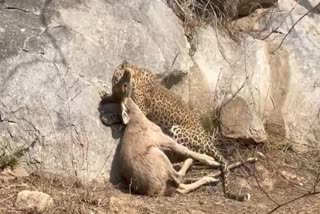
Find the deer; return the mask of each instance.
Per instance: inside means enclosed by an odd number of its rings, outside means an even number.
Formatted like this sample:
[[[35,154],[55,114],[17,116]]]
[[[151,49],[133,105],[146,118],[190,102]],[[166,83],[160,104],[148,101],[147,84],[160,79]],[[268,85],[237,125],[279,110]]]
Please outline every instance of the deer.
[[[186,147],[178,143],[170,137],[164,134],[161,128],[147,118],[138,106],[130,97],[132,89],[132,82],[131,73],[125,71],[123,76],[114,88],[113,93],[115,93],[121,108],[120,112],[122,121],[125,126],[123,133],[120,139],[120,147],[118,155],[119,172],[126,184],[130,187],[130,191],[140,194],[151,196],[162,195],[167,196],[171,196],[175,193],[182,194],[186,194],[199,188],[204,185],[212,183],[217,183],[219,180],[211,176],[204,176],[199,178],[192,183],[184,183],[184,178],[188,170],[192,165],[194,160],[198,161],[211,167],[218,167],[221,165],[210,156],[192,151]],[[175,169],[165,152],[170,152],[185,157],[183,164],[179,171]],[[103,116],[99,116],[101,120],[107,120]],[[99,96],[103,97],[103,91]]]

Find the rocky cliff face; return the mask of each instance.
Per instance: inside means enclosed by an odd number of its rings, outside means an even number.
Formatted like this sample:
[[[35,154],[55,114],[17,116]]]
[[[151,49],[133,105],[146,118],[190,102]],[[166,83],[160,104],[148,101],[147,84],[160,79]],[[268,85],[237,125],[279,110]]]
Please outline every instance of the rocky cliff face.
[[[319,146],[319,113],[320,105],[319,100],[320,96],[319,85],[320,75],[318,71],[320,67],[319,54],[320,29],[317,24],[320,20],[319,12],[320,5],[315,1],[301,1],[297,2],[288,0],[279,2],[277,7],[266,10],[257,10],[249,16],[234,21],[233,28],[250,34],[243,34],[235,40],[222,31],[209,27],[199,29],[197,33],[198,41],[197,49],[192,59],[197,69],[193,69],[189,74],[189,79],[185,79],[185,83],[178,85],[176,91],[193,103],[199,104],[199,90],[195,90],[207,83],[208,92],[200,91],[207,96],[203,101],[210,100],[210,105],[221,105],[229,97],[239,96],[247,102],[240,102],[233,100],[222,106],[221,131],[226,136],[265,142],[268,134],[272,134],[290,142],[300,149],[304,146]],[[318,7],[296,24],[299,19],[318,4]],[[200,108],[203,106],[203,102],[196,107]],[[189,94],[181,93],[181,91],[188,91]],[[188,90],[191,86],[192,90]]]
[[[147,67],[157,72],[162,73],[169,69],[177,53],[180,53],[173,68],[183,72],[187,72],[192,62],[188,54],[188,44],[181,25],[178,19],[168,7],[161,1],[103,1],[99,0],[89,1],[68,0],[58,1],[31,1],[9,0],[1,3],[0,20],[0,40],[1,44],[0,59],[0,131],[2,140],[10,143],[12,147],[30,145],[33,141],[37,142],[25,158],[25,162],[30,166],[44,170],[73,175],[88,179],[108,177],[110,168],[117,142],[110,129],[102,125],[99,119],[98,106],[100,99],[98,91],[103,88],[110,90],[111,77],[116,66],[124,59]]]
[[[214,105],[223,103],[226,98],[230,100],[223,106],[226,117],[222,118],[222,133],[229,137],[249,139],[256,141],[266,141],[268,132],[274,132],[301,145],[319,146],[320,132],[319,106],[320,90],[319,62],[320,32],[318,25],[320,16],[316,11],[305,17],[286,38],[280,49],[271,54],[280,43],[292,25],[309,9],[306,4],[297,4],[292,0],[282,1],[275,10],[258,12],[237,21],[236,26],[242,29],[248,30],[249,23],[255,23],[250,27],[251,31],[262,32],[260,36],[243,34],[237,43],[222,31],[209,27],[198,29],[198,48],[192,57],[188,55],[189,47],[182,24],[164,1],[122,0],[117,1],[99,0],[86,1],[82,0],[37,1],[4,0],[0,2],[0,138],[2,142],[8,142],[11,148],[33,146],[22,159],[29,167],[78,177],[87,180],[108,178],[116,148],[118,135],[109,128],[100,123],[98,110],[99,96],[98,91],[103,88],[109,91],[114,68],[124,59],[153,71],[158,74],[165,74],[169,71],[174,71],[183,77],[172,89],[187,101],[198,103],[215,100]],[[279,26],[278,31],[265,40],[261,39],[267,32]],[[288,14],[294,5],[296,10]],[[260,16],[257,22],[251,21]],[[311,7],[316,4],[309,1]]]

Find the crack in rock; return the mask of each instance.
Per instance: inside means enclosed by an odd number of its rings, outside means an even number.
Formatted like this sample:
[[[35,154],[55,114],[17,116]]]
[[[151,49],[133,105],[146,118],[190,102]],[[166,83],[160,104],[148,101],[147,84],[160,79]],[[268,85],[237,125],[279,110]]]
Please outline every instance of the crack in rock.
[[[5,122],[16,124],[18,123],[12,120],[8,119],[2,117],[1,112],[0,115],[0,123]]]
[[[15,7],[5,6],[4,9],[9,10],[17,10],[23,12],[30,13],[32,12],[24,9],[23,9]]]

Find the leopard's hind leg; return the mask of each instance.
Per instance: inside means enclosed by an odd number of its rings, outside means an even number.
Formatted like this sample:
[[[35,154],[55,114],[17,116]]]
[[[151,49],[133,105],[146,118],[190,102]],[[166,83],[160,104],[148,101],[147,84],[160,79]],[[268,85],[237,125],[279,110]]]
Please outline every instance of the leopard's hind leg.
[[[169,133],[171,137],[179,143],[194,151],[199,153],[206,154],[212,157],[218,162],[220,163],[221,177],[224,195],[229,198],[240,201],[250,200],[250,194],[238,194],[232,193],[229,187],[229,176],[230,172],[228,168],[228,163],[227,161],[214,146],[212,138],[205,132],[199,124],[198,128],[193,127],[189,128],[189,129],[178,125],[174,125],[169,129]]]

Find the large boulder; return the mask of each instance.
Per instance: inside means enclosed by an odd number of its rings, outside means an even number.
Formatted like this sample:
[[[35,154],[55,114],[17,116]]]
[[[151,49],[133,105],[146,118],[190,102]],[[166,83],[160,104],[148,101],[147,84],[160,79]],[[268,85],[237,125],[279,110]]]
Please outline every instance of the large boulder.
[[[186,91],[182,95],[186,101],[189,101],[193,107],[201,112],[214,111],[220,111],[220,109],[226,101],[238,97],[243,97],[245,104],[241,106],[244,106],[249,115],[254,115],[254,122],[251,117],[244,117],[240,114],[234,115],[228,115],[228,106],[224,106],[222,117],[220,120],[225,122],[222,126],[225,136],[246,139],[252,139],[252,130],[257,130],[254,138],[259,139],[260,142],[265,142],[267,137],[262,123],[266,106],[266,102],[265,98],[268,94],[266,85],[268,84],[268,73],[271,73],[268,63],[269,56],[267,50],[268,44],[262,41],[256,40],[251,37],[246,35],[238,41],[234,41],[227,33],[210,27],[198,29],[198,44],[197,49],[193,57],[195,64],[189,73],[173,90],[177,92]],[[242,119],[249,119],[243,123],[249,124],[246,129],[235,135],[225,130],[233,130],[238,126]],[[231,116],[233,121],[238,121],[236,125],[231,123],[229,118],[225,118]],[[229,107],[233,108],[230,103]]]
[[[100,99],[98,91],[102,89],[111,90],[111,77],[116,66],[126,59],[130,62],[138,64],[151,70],[158,74],[163,74],[169,69],[184,73],[187,72],[192,62],[188,55],[188,45],[181,23],[163,1],[124,0],[114,1],[97,0],[87,1],[70,0],[42,1],[34,0],[28,1],[13,0],[9,1],[0,1],[0,44],[0,140],[8,142],[11,148],[32,146],[23,157],[22,162],[29,167],[51,172],[75,176],[84,180],[103,180],[110,176],[109,172],[117,143],[111,129],[103,125],[99,119],[98,106]]]
[[[220,113],[220,122],[221,134],[225,137],[233,139],[239,139],[245,141],[249,143],[258,143],[267,141],[265,130],[262,122],[255,112],[250,110],[249,106],[245,100],[240,97],[235,97],[235,98],[221,106]]]
[[[15,205],[18,209],[26,211],[34,211],[39,213],[43,213],[48,209],[52,208],[54,204],[53,200],[50,195],[47,194],[42,192],[35,191],[23,190],[17,194],[17,199],[16,197]]]
[[[319,146],[320,120],[319,114],[320,104],[320,92],[319,88],[320,76],[320,61],[318,60],[320,56],[320,35],[319,31],[320,13],[320,9],[319,2],[314,0],[308,1],[299,1],[288,0],[284,1],[279,1],[278,7],[274,9],[273,13],[263,15],[251,27],[251,31],[256,32],[261,32],[258,38],[263,40],[268,44],[269,62],[271,71],[268,86],[269,89],[268,102],[266,106],[266,127],[273,130],[277,135],[284,136],[296,145]],[[301,17],[316,6],[319,5],[313,11],[303,18]],[[247,22],[244,18],[243,22]],[[278,127],[277,131],[274,127]]]
[[[235,40],[230,38],[229,34],[211,27],[202,28],[198,30],[198,46],[193,58],[195,64],[198,68],[196,81],[198,87],[206,88],[208,93],[201,94],[201,99],[214,104],[219,108],[226,94],[231,94],[233,98],[241,97],[246,101],[248,110],[257,115],[258,127],[251,127],[259,131],[261,139],[266,139],[265,131],[260,129],[260,124],[263,122],[267,131],[281,137],[284,141],[288,139],[301,149],[303,145],[319,146],[320,121],[319,112],[320,92],[319,88],[320,76],[320,59],[320,36],[319,29],[320,15],[316,10],[301,20],[281,43],[286,35],[297,20],[318,2],[311,0],[308,8],[292,0],[280,1],[278,6],[271,10],[258,11],[250,17],[246,17],[236,22],[234,25],[258,37],[254,37],[247,34],[243,34]],[[184,87],[187,92],[184,99],[196,104],[200,94],[189,95],[198,92],[187,90],[195,84],[186,77],[184,82],[178,91]],[[199,108],[206,106],[203,102],[198,104]],[[265,38],[267,34],[276,29],[269,37]],[[295,10],[290,11],[296,5]],[[251,121],[243,121],[247,124]]]

